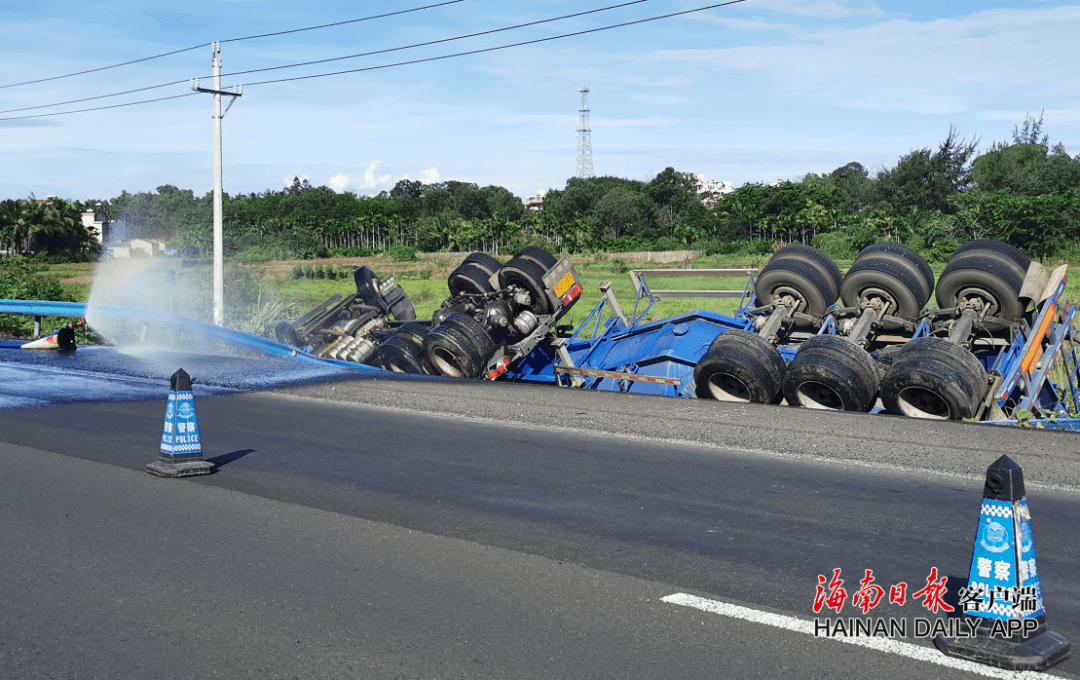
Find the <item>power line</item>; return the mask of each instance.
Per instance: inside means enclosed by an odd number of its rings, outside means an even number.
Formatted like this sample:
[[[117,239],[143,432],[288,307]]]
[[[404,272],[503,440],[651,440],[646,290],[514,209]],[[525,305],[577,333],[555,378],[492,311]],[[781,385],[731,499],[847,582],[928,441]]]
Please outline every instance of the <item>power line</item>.
[[[197,49],[210,45],[210,42],[205,44],[184,48],[161,54],[142,58],[118,64],[63,75],[0,86],[0,89],[10,88],[62,79],[111,69],[138,63],[173,55]]]
[[[595,9],[494,29],[474,33],[398,47],[311,61],[279,66],[262,68],[223,74],[223,76],[234,76],[320,64],[400,51],[450,42],[549,23],[625,7],[652,1],[650,0],[633,0],[623,3]]]
[[[89,97],[42,105],[32,106],[0,111],[0,114],[12,113],[66,105],[130,94],[166,87],[189,82],[190,78],[167,83],[139,88],[108,94]]]
[[[385,49],[306,62],[222,74],[223,78],[262,72],[307,66],[375,55],[450,42],[554,22],[643,3],[652,0],[633,0],[623,3],[609,6],[531,22],[459,36]],[[24,111],[61,106],[162,88],[186,82],[186,79],[127,91],[41,105],[5,110],[0,110],[0,114],[14,113]],[[296,31],[285,31],[281,33],[288,33]]]
[[[431,62],[496,51],[557,40],[642,24],[741,3],[748,0],[729,0],[724,2],[692,9],[616,24],[569,33],[510,44],[426,58],[340,71],[247,83],[242,86],[246,87],[311,79],[356,73]],[[140,101],[87,109],[16,117],[0,118],[0,121],[5,121],[56,116],[156,102],[191,95],[189,94]]]
[[[464,2],[464,0],[448,0],[435,4],[355,19],[309,27],[223,40],[217,42],[234,42],[288,34],[332,27],[384,18]],[[212,44],[208,42],[202,44],[112,65],[56,76],[6,85],[0,85],[0,89],[3,89],[63,79],[135,64],[203,48]]]
[[[269,37],[338,26],[400,15],[413,12],[464,2],[464,0],[447,0],[447,1],[431,5],[381,14],[363,18],[343,21],[311,27],[288,30],[238,38],[223,40],[218,42],[225,43]]]
[[[0,118],[1,121],[21,120],[64,115],[96,111],[163,101],[197,95],[200,92],[191,92],[183,94],[163,97],[151,99],[97,107],[68,111],[43,114],[35,114],[17,117]]]
[[[246,83],[244,87],[318,78],[424,63],[496,51],[573,37],[641,24],[745,2],[748,0],[729,0],[724,2],[702,7],[591,29],[499,46],[479,49],[427,58],[362,68],[287,78]]]

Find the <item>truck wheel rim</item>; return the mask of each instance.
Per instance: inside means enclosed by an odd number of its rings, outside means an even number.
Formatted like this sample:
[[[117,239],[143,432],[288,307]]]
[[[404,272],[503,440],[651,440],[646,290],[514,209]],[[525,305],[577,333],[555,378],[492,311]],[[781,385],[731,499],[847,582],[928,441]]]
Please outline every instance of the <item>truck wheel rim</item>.
[[[942,420],[950,420],[951,412],[947,402],[938,394],[923,387],[908,387],[900,392],[897,397],[897,404],[905,416],[916,418]]]
[[[718,401],[737,402],[750,402],[751,394],[745,383],[734,376],[726,373],[717,373],[710,377],[708,383],[708,388],[713,397]]]
[[[433,364],[439,369],[438,372],[447,377],[465,377],[465,373],[462,369],[455,355],[450,351],[442,347],[435,347],[430,353],[430,358]]]
[[[835,390],[820,382],[814,381],[808,381],[799,385],[797,391],[799,398],[799,405],[809,409],[838,411],[844,409],[843,401]]]

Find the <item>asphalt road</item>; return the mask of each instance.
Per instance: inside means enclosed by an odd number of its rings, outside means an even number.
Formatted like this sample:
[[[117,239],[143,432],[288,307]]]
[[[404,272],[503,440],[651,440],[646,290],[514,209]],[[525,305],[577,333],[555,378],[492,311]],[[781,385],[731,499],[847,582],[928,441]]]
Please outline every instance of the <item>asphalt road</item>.
[[[211,476],[172,481],[146,475],[145,465],[156,459],[165,401],[78,403],[0,411],[0,667],[5,678],[367,677],[437,678],[986,677],[976,672],[664,602],[678,592],[791,619],[810,621],[817,577],[840,567],[850,587],[870,568],[880,584],[921,588],[935,566],[954,589],[966,580],[986,465],[1006,452],[1024,467],[1050,628],[1080,641],[1080,557],[1076,542],[1080,489],[1080,439],[1071,434],[518,386],[366,376],[263,393],[196,397],[205,456],[220,466]],[[931,617],[919,602],[875,609],[876,616]],[[1080,675],[1077,658],[1053,668],[1055,675]],[[927,640],[911,637],[905,642],[935,656]]]

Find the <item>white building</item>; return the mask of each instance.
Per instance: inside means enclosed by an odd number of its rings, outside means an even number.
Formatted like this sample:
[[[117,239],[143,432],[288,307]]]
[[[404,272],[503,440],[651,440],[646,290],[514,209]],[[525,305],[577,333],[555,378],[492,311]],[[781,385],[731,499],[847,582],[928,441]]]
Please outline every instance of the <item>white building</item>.
[[[82,213],[81,218],[82,225],[93,234],[99,244],[105,243],[105,233],[107,226],[107,219],[105,215],[102,211],[101,203],[97,203],[94,210],[88,209]]]
[[[539,212],[542,208],[543,202],[549,190],[539,189],[535,195],[527,197],[522,201],[527,210],[534,212]]]
[[[730,181],[718,181],[709,179],[703,175],[694,173],[693,177],[698,186],[697,193],[699,198],[707,207],[711,208],[726,195],[734,192],[734,187]]]

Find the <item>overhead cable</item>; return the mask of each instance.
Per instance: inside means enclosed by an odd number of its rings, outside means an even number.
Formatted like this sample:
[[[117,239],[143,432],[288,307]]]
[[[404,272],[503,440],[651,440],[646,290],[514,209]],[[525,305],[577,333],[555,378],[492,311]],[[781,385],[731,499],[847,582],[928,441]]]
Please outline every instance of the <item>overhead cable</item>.
[[[707,6],[601,27],[494,47],[479,49],[433,57],[355,69],[278,79],[245,83],[242,87],[279,83],[348,74],[430,62],[502,50],[584,35],[666,19],[745,2],[747,0],[728,0],[728,1]]]
[[[217,42],[235,42],[288,34],[332,27],[384,18],[464,2],[464,0],[448,0],[435,4],[355,19],[309,27],[223,40]],[[207,47],[213,43],[206,43],[112,65],[51,77],[4,85],[0,85],[0,89],[10,88],[68,78],[121,67],[148,61]]]
[[[724,2],[662,15],[590,29],[510,44],[420,59],[339,71],[246,83],[243,87],[289,82],[356,73],[437,61],[513,48],[606,31],[704,11],[746,2],[748,0],[729,0]],[[3,118],[0,121],[6,121],[64,115],[141,104],[187,96],[195,93],[189,94],[79,110]]]
[[[502,32],[593,14],[651,1],[652,0],[633,0],[623,3],[551,18],[459,36],[403,46],[306,62],[222,74],[222,77],[230,77],[255,73],[299,67],[363,57],[433,45]],[[186,79],[131,90],[47,104],[4,110],[0,110],[0,114],[12,113],[66,105],[166,87],[187,82]],[[281,32],[286,33],[296,32],[295,30]],[[299,30],[313,30],[311,29],[295,29]]]

